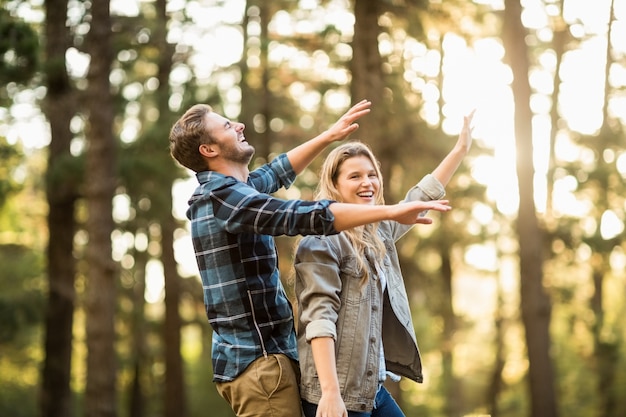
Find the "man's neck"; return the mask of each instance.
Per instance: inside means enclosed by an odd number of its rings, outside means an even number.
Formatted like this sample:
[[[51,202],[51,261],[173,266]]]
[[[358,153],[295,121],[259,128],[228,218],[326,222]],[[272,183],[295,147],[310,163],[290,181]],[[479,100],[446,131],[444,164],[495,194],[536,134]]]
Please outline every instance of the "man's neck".
[[[249,174],[249,169],[247,165],[243,165],[230,163],[213,163],[210,169],[215,172],[228,176],[231,176],[243,182],[247,182]]]

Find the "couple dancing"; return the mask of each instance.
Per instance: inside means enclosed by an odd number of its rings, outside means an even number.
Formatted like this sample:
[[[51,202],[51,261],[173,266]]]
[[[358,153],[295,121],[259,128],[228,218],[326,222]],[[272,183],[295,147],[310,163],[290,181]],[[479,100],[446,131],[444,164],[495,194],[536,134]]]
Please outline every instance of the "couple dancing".
[[[471,114],[465,117],[463,128],[453,149],[434,170],[409,190],[403,203],[384,205],[382,177],[377,160],[367,145],[353,140],[337,145],[324,160],[315,201],[277,199],[270,195],[282,187],[289,187],[295,179],[328,145],[344,140],[359,127],[356,120],[370,112],[371,102],[364,100],[351,107],[330,129],[250,172],[248,166],[255,151],[244,135],[245,126],[215,113],[209,105],[198,104],[188,109],[170,130],[170,153],[180,164],[195,172],[199,184],[190,199],[187,215],[191,223],[191,235],[203,288],[206,313],[213,330],[212,347],[213,379],[219,392],[239,417],[304,415],[308,417],[361,416],[405,416],[383,385],[384,379],[404,376],[420,383],[422,379],[420,356],[394,242],[416,224],[432,224],[432,220],[424,215],[430,210],[445,212],[450,210],[444,189],[471,147]],[[293,312],[280,280],[274,235],[305,236],[298,244],[295,259],[298,332],[294,330]]]

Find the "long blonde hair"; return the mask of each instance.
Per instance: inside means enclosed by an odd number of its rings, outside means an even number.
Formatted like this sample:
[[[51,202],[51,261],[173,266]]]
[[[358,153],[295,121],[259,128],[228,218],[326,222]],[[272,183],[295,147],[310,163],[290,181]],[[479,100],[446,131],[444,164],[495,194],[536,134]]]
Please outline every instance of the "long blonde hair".
[[[342,144],[330,152],[321,167],[320,178],[315,197],[317,199],[329,199],[342,202],[340,194],[336,187],[337,177],[342,166],[345,161],[354,157],[362,156],[368,158],[372,164],[379,180],[380,186],[375,196],[375,204],[384,204],[383,189],[383,180],[379,162],[366,144],[358,141],[351,141]],[[375,262],[381,261],[385,253],[385,247],[377,232],[379,223],[373,223],[343,231],[350,241],[352,245],[359,270],[364,273],[364,280],[370,275],[364,259],[366,254]]]

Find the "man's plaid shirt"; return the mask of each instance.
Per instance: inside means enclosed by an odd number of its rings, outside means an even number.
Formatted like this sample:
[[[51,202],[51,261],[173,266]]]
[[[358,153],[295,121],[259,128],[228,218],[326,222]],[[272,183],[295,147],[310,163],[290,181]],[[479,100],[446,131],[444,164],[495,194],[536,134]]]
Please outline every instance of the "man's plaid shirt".
[[[231,381],[258,357],[273,353],[282,353],[297,361],[297,344],[294,331],[293,314],[279,277],[278,260],[273,236],[284,235],[333,234],[337,233],[333,226],[334,217],[328,208],[330,200],[314,202],[298,200],[282,200],[267,195],[292,184],[296,175],[284,153],[271,162],[251,172],[247,183],[210,171],[196,173],[199,185],[190,199],[187,216],[191,221],[191,234],[202,283],[207,317],[213,329],[212,348],[213,380],[218,382]]]

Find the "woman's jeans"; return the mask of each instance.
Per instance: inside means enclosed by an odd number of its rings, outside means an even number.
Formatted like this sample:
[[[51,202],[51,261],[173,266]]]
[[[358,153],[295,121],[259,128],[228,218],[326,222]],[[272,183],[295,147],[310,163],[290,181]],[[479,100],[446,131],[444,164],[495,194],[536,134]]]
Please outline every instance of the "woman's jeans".
[[[381,385],[376,395],[374,403],[374,408],[371,412],[364,412],[348,411],[348,417],[405,417],[404,414],[388,391]],[[317,408],[317,404],[313,404],[303,400],[302,405],[305,417],[315,417]]]

